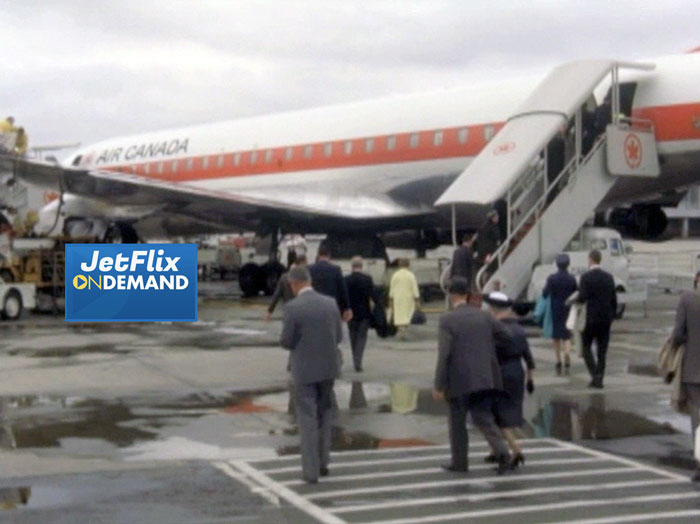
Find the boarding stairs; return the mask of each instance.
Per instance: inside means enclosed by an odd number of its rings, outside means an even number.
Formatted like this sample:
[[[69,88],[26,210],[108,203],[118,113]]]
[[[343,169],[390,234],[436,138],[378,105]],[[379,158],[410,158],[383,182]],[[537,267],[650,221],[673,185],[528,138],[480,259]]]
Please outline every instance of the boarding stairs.
[[[521,296],[528,286],[535,265],[550,262],[562,251],[601,204],[620,176],[659,176],[659,169],[652,123],[623,117],[620,113],[619,70],[623,68],[650,70],[654,65],[621,63],[605,60],[568,63],[552,71],[490,142],[436,202],[437,206],[452,206],[454,238],[459,225],[455,219],[459,208],[487,210],[498,201],[505,202],[505,217],[507,235],[491,258],[476,274],[476,286],[482,294],[499,288],[513,298]],[[583,148],[583,107],[606,89],[610,97],[610,125]],[[558,133],[567,145],[563,168],[557,173],[548,168],[547,146]],[[645,162],[637,162],[633,154],[638,147],[643,147]],[[629,146],[633,159],[625,161],[625,150]]]

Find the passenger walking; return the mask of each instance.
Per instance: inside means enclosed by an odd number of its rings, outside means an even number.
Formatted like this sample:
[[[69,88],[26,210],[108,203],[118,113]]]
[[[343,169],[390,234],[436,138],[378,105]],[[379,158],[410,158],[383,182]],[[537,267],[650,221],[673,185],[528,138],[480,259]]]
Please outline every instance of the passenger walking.
[[[503,381],[497,355],[497,348],[508,348],[513,342],[506,327],[486,312],[468,305],[469,285],[465,278],[455,277],[449,284],[449,297],[453,310],[441,316],[439,326],[438,358],[435,373],[433,397],[437,400],[446,399],[449,406],[449,430],[452,461],[448,464],[443,465],[443,469],[456,472],[468,472],[468,435],[466,427],[466,416],[469,411],[475,425],[483,434],[493,451],[498,463],[498,471],[501,475],[511,467],[511,460],[508,449],[496,424],[494,411],[498,397],[503,395]]]
[[[600,268],[601,254],[599,250],[592,250],[589,254],[589,271],[583,274],[580,280],[577,302],[586,304],[586,324],[582,337],[584,358],[591,377],[591,381],[588,387],[602,389],[611,327],[617,308],[617,300],[614,280],[612,275]],[[597,342],[597,356],[593,357],[592,346],[593,341]]]
[[[503,388],[507,396],[499,397],[496,404],[496,421],[509,445],[512,455],[511,467],[514,469],[525,463],[525,458],[516,438],[516,429],[521,427],[523,423],[523,411],[524,391],[525,387],[530,395],[534,392],[533,372],[535,365],[525,331],[514,316],[512,310],[512,303],[508,296],[501,292],[492,292],[485,298],[485,302],[489,305],[491,314],[509,329],[512,341],[510,345],[499,348],[498,355],[503,381]],[[496,462],[496,455],[492,453],[486,460]],[[523,360],[527,369],[527,378],[523,369]]]
[[[695,291],[683,293],[677,309],[672,343],[674,347],[686,346],[681,364],[681,384],[684,391],[687,404],[690,413],[693,442],[695,445],[696,433],[700,424],[700,292],[698,288],[700,281],[700,271],[695,276]],[[692,478],[693,482],[700,482],[700,461],[696,465],[696,470]]]
[[[265,320],[269,321],[280,300],[285,304],[294,298],[288,278],[288,272],[281,275],[277,283],[275,290],[273,294],[265,316]],[[298,255],[295,260],[292,267],[301,267],[306,266],[307,260],[305,255]]]
[[[371,276],[363,272],[363,261],[361,257],[357,256],[351,260],[351,274],[345,277],[345,283],[348,290],[350,305],[353,315],[352,319],[348,323],[349,333],[354,367],[357,372],[363,371],[362,362],[372,315],[372,303],[377,304],[379,301],[375,289],[374,283]]]
[[[344,281],[341,268],[330,262],[331,258],[331,253],[329,248],[325,245],[321,245],[318,251],[317,261],[308,267],[312,280],[313,289],[324,295],[329,296],[335,299],[342,316],[343,321],[348,322],[352,317],[352,312],[350,305],[347,288]]]
[[[400,269],[394,273],[391,279],[389,293],[391,313],[394,324],[398,331],[399,337],[405,338],[407,328],[419,303],[420,294],[415,276],[409,269],[410,263],[408,259],[402,257],[398,263]]]
[[[547,279],[543,292],[545,298],[549,297],[551,302],[552,322],[552,338],[556,359],[555,370],[557,375],[562,375],[562,353],[564,357],[564,366],[566,375],[570,374],[571,357],[571,333],[566,326],[570,308],[566,303],[567,299],[579,289],[576,280],[567,270],[571,260],[567,254],[559,254],[556,259],[557,272],[551,275]]]
[[[311,277],[306,267],[296,267],[289,271],[289,283],[296,298],[285,305],[283,328],[280,340],[281,346],[291,352],[291,369],[296,396],[297,420],[301,442],[302,478],[309,483],[317,483],[319,476],[329,475],[331,435],[334,400],[334,380],[338,374],[337,347],[342,337],[341,318],[335,301],[313,290],[311,286]]]
[[[450,270],[450,278],[457,276],[464,277],[469,283],[471,291],[473,289],[474,269],[474,253],[472,247],[476,236],[472,233],[467,233],[463,235],[461,245],[455,249]]]
[[[481,265],[490,263],[495,252],[498,248],[501,242],[501,229],[499,225],[499,213],[494,209],[487,213],[487,220],[485,224],[479,232],[477,237],[478,259]]]

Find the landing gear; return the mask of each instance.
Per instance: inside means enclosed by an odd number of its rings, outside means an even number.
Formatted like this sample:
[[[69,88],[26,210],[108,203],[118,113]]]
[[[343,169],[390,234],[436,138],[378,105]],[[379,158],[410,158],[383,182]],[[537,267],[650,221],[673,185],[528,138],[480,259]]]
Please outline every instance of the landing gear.
[[[254,263],[247,263],[239,270],[239,285],[242,292],[245,297],[249,297],[258,296],[261,292],[268,296],[273,294],[281,276],[285,271],[285,267],[278,261],[279,231],[274,231],[271,236],[271,240],[269,252],[269,260],[265,263],[261,265]]]
[[[130,244],[139,242],[138,234],[132,225],[122,222],[118,222],[110,225],[105,233],[104,239],[105,243],[121,243]]]

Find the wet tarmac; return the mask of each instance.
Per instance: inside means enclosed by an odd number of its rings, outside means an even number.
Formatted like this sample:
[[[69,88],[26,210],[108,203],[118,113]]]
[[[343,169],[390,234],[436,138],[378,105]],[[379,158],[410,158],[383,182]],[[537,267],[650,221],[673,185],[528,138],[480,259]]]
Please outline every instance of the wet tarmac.
[[[207,295],[200,303],[200,322],[193,324],[67,324],[48,315],[26,318],[16,324],[3,324],[0,342],[0,522],[306,522],[401,521],[407,517],[384,500],[385,508],[357,516],[329,513],[303,490],[290,495],[274,474],[266,474],[274,490],[257,473],[260,459],[297,466],[298,436],[287,393],[286,355],[276,346],[280,321],[264,322],[264,301],[239,302],[229,293]],[[535,394],[526,399],[522,437],[550,449],[572,443],[592,452],[569,449],[583,465],[601,451],[634,462],[634,468],[660,468],[652,477],[687,478],[693,466],[688,419],[670,411],[670,390],[656,375],[655,355],[671,329],[677,296],[654,292],[645,318],[641,306],[630,305],[625,318],[614,325],[605,391],[589,390],[583,361],[575,357],[571,376],[556,376],[550,343],[540,338],[536,328],[527,328],[537,365]],[[428,307],[428,324],[416,327],[407,341],[370,339],[364,373],[355,373],[347,363],[336,388],[339,410],[333,433],[333,451],[357,454],[367,463],[364,473],[375,471],[370,463],[383,457],[410,458],[422,454],[400,450],[434,449],[432,460],[410,467],[417,470],[434,467],[444,460],[447,433],[444,404],[431,399],[431,385],[435,354],[435,334],[440,303]],[[487,512],[507,500],[496,499],[467,507],[486,522],[500,522]],[[549,475],[566,471],[565,461],[526,468],[523,473]],[[434,496],[466,496],[437,475]],[[494,479],[476,477],[475,484],[482,492]],[[281,479],[290,483],[299,473],[293,469]],[[430,504],[416,513],[430,518]],[[307,503],[322,510],[320,516],[308,511]],[[442,521],[463,521],[467,516],[448,517]],[[556,459],[552,457],[534,455],[536,461]],[[550,497],[539,502],[547,505],[559,499]],[[377,471],[395,468],[387,461]],[[542,522],[533,516],[517,522]],[[394,485],[391,475],[381,488]],[[415,478],[435,476],[426,470]],[[683,514],[668,521],[685,521]]]

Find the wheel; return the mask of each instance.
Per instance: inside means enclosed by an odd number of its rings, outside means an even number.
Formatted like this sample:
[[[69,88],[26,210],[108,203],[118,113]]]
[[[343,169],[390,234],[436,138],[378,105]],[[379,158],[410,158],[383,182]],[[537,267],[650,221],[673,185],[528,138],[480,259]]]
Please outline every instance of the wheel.
[[[110,226],[105,233],[104,238],[105,243],[122,243],[126,244],[137,243],[139,242],[138,236],[134,227],[126,223],[119,222]]]
[[[15,289],[11,289],[5,296],[3,303],[3,308],[2,317],[7,320],[16,320],[20,318],[23,308],[21,294]]]
[[[262,288],[266,295],[272,295],[276,288],[278,282],[285,269],[283,265],[276,261],[271,261],[264,264],[261,268],[264,274],[264,279]]]
[[[264,273],[261,267],[254,263],[246,263],[241,269],[239,273],[239,284],[242,292],[245,297],[257,296],[263,288],[264,277]]]
[[[622,303],[618,303],[617,308],[615,312],[615,319],[620,320],[618,319],[622,319],[626,308],[626,304]],[[621,287],[616,289],[616,293],[619,295],[625,292],[624,288]]]

